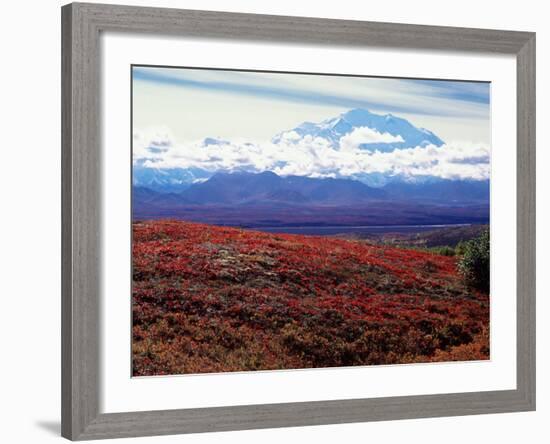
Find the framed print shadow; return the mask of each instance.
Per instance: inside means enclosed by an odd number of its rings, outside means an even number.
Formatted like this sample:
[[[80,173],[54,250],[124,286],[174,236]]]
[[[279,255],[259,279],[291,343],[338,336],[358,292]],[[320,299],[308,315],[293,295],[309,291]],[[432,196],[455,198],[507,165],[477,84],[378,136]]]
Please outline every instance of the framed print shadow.
[[[80,440],[535,410],[535,33],[76,3],[62,7],[62,436]],[[334,69],[294,63],[290,56],[273,63],[197,58],[181,64],[162,54],[179,53],[164,39],[148,46],[143,38],[199,39],[209,45],[284,45],[278,57],[302,46],[332,55]],[[513,85],[504,87],[489,74],[412,74],[392,63],[389,51],[422,51],[441,55],[459,53],[487,59],[495,54],[514,57]],[[106,391],[114,387],[104,376],[117,373],[125,383],[163,384],[165,388],[215,381],[221,392],[207,402],[189,398],[165,408],[143,399],[139,407],[106,408]],[[430,380],[450,377],[460,364],[484,374],[503,360],[503,349],[511,349],[512,385],[430,388]],[[425,376],[424,390],[328,390],[340,378],[363,380],[373,371],[381,378],[410,370]],[[120,76],[105,74],[110,62],[105,34],[140,40],[141,49],[119,59]],[[507,153],[502,146],[502,90],[512,98],[516,141]],[[338,54],[358,50],[377,52],[382,70],[360,63],[348,69]],[[265,394],[240,397],[234,393],[253,392],[261,376]],[[294,384],[311,376],[310,389],[292,393]],[[515,175],[511,194],[502,186],[510,172]],[[509,292],[509,314],[504,316],[503,289]],[[503,272],[502,257],[507,257],[512,273]],[[509,327],[515,337],[502,335],[502,326]],[[509,207],[511,217],[503,218],[502,207]],[[402,53],[419,63],[422,56]]]

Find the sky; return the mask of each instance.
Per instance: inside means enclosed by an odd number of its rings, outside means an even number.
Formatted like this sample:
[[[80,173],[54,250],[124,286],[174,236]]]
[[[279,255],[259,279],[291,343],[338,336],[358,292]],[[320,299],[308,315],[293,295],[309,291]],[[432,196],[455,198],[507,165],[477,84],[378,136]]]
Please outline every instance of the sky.
[[[368,172],[419,174],[434,174],[442,177],[487,178],[489,171],[488,161],[490,146],[490,83],[476,82],[314,75],[177,68],[135,67],[133,71],[133,108],[134,160],[147,159],[146,165],[161,167],[195,167],[209,169],[237,169],[240,165],[252,170],[270,169],[282,174],[302,174],[314,176],[333,176],[346,171],[351,175]],[[272,138],[279,133],[290,131],[305,121],[321,122],[355,108],[362,108],[378,114],[391,114],[406,119],[415,126],[429,129],[446,143],[435,152],[426,151],[426,147],[409,147],[408,165],[404,164],[405,149],[383,156],[362,152],[357,145],[355,155],[351,156],[339,147],[329,146],[322,140],[293,140],[291,146],[272,143]],[[417,167],[417,159],[435,158],[446,164],[428,168]],[[374,134],[364,127],[356,136],[384,139],[390,134]],[[205,146],[204,139],[219,139],[227,143],[223,149],[218,146]],[[331,159],[327,168],[326,158]]]

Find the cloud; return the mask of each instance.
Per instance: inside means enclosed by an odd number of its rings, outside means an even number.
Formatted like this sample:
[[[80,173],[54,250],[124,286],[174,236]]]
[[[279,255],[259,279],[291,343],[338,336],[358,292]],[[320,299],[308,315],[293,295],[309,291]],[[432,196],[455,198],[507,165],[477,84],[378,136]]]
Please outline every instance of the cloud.
[[[387,112],[406,113],[428,116],[441,116],[486,118],[489,112],[489,82],[475,82],[436,80],[411,80],[388,78],[337,76],[330,76],[319,74],[296,74],[292,75],[268,72],[251,72],[181,68],[136,67],[133,70],[133,81],[183,89],[246,97],[250,97],[294,103],[345,108],[365,108]]]
[[[405,141],[400,135],[394,136],[387,132],[381,133],[374,129],[367,127],[357,127],[350,133],[340,138],[339,144],[341,149],[346,151],[355,150],[363,144],[390,143],[403,142]]]
[[[225,141],[221,144],[205,144],[203,139],[193,143],[177,144],[171,139],[169,131],[158,129],[138,131],[134,134],[134,161],[146,167],[163,168],[196,168],[214,173],[219,170],[259,172],[269,170],[281,175],[295,175],[313,177],[345,177],[362,179],[371,174],[382,174],[389,177],[396,176],[408,178],[431,176],[446,179],[471,179],[475,180],[490,179],[490,149],[488,145],[468,142],[453,142],[439,146],[431,145],[395,150],[391,152],[369,151],[359,148],[362,143],[388,143],[402,141],[402,137],[374,131],[368,128],[360,128],[340,139],[340,147],[334,147],[329,140],[309,135],[302,137],[290,132],[278,142],[252,143],[246,140]]]
[[[170,151],[173,145],[174,136],[168,127],[151,127],[144,131],[138,130],[133,132],[133,159],[161,158]]]
[[[439,97],[465,102],[470,102],[489,105],[490,101],[490,82],[484,81],[464,81],[430,80],[422,79],[412,80],[403,80],[410,88],[416,88],[418,92],[423,95],[436,98]]]

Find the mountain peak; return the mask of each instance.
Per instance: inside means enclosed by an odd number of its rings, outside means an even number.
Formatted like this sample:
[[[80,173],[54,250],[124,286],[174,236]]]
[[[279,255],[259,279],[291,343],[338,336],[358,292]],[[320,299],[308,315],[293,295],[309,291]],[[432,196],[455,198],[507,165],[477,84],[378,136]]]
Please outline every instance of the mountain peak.
[[[335,148],[339,148],[341,138],[361,129],[367,128],[381,135],[380,141],[369,140],[359,144],[359,148],[368,151],[375,151],[390,152],[395,150],[430,145],[441,146],[444,142],[432,132],[415,126],[405,119],[391,114],[378,114],[363,108],[354,108],[336,116],[317,123],[305,122],[291,130],[282,132],[273,138],[274,143],[291,140],[295,144],[306,136],[324,138]],[[394,136],[396,140],[392,142],[383,141],[383,134]],[[292,138],[286,137],[290,134],[294,135]]]
[[[368,115],[368,116],[376,114],[374,113],[373,113],[367,109],[363,108],[355,108],[344,112],[339,115],[343,117],[344,118],[349,117],[353,118],[355,116],[359,117]]]

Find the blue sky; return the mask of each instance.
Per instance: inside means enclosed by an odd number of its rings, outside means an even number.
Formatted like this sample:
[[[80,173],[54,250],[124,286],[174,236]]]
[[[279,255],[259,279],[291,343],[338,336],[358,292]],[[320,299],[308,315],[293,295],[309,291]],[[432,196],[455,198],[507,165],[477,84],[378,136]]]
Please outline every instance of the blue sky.
[[[477,82],[361,77],[176,68],[133,67],[133,109],[134,161],[141,159],[148,165],[158,168],[176,167],[205,169],[209,171],[247,168],[252,171],[273,170],[280,174],[300,174],[323,177],[330,175],[354,176],[365,172],[483,179],[489,176],[490,132],[490,83]],[[361,137],[371,141],[388,139],[389,134],[379,134],[368,128],[361,128],[341,139],[341,147],[332,146],[327,140],[303,138],[297,141],[291,130],[305,121],[319,123],[340,115],[354,108],[362,108],[378,114],[391,114],[406,119],[418,128],[427,128],[446,143],[435,151],[421,147],[411,147],[391,153],[368,153],[360,148]],[[222,146],[206,146],[204,139],[219,139],[227,142]],[[284,143],[273,144],[273,137],[281,133],[287,134]]]
[[[268,139],[276,133],[295,127],[304,121],[321,121],[352,108],[366,108],[373,112],[392,113],[405,117],[415,125],[425,127],[447,140],[467,139],[489,143],[490,87],[489,83],[427,80],[393,79],[361,77],[259,73],[236,71],[134,67],[134,121],[136,127],[155,126],[168,126],[180,142],[207,137],[248,137],[252,139]]]
[[[454,109],[430,107],[424,103],[418,104],[381,98],[373,94],[358,94],[353,91],[340,95],[332,93],[326,88],[309,89],[301,88],[297,85],[288,85],[283,81],[277,82],[275,77],[281,78],[290,74],[271,75],[273,81],[262,83],[253,83],[249,81],[254,78],[267,78],[268,74],[246,72],[208,71],[209,75],[204,75],[205,71],[135,67],[133,71],[133,78],[136,83],[145,82],[162,86],[192,90],[213,91],[222,94],[229,94],[252,97],[256,97],[285,102],[314,104],[320,106],[335,106],[349,108],[383,109],[388,112],[427,115],[464,117],[472,113],[463,103],[489,104],[489,83],[445,81],[433,80],[385,79],[347,77],[340,76],[338,80],[344,79],[352,89],[355,85],[359,89],[367,82],[380,84],[380,80],[387,84],[386,88],[391,88],[398,83],[420,97],[445,99],[455,101],[458,106]],[[313,78],[322,79],[329,85],[334,76],[293,75],[306,81]]]
[[[442,97],[460,102],[471,102],[489,105],[490,101],[490,82],[468,82],[432,80],[405,80],[405,82],[422,87],[426,87],[425,91],[433,91],[427,94],[433,97]]]

